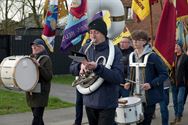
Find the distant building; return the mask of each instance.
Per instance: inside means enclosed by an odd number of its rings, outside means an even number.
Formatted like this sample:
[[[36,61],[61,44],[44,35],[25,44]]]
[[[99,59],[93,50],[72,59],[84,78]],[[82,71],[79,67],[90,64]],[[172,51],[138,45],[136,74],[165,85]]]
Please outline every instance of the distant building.
[[[42,16],[41,15],[37,15],[37,17],[35,17],[39,20],[39,24],[40,26],[37,25],[34,19],[34,14],[30,13],[29,16],[22,20],[23,21],[17,22],[13,20],[10,20],[10,19],[6,21],[7,20],[2,20],[2,22],[0,24],[0,34],[9,35],[15,35],[15,30],[21,28],[25,29],[34,28],[42,28],[42,23],[41,25],[42,20]],[[5,28],[6,24],[7,22],[7,28]]]
[[[23,27],[30,28],[41,28],[42,26],[41,21],[42,23],[42,16],[41,15],[37,15],[36,19],[37,17],[37,19],[40,23],[40,27],[38,27],[38,26],[35,21],[34,14],[33,13],[29,13],[29,16],[24,19],[20,22],[22,26]]]
[[[7,21],[3,20],[2,21],[0,24],[0,34],[3,35],[1,34],[6,35],[11,35],[15,34],[15,29],[18,25],[19,27],[19,23],[16,21],[9,19]]]

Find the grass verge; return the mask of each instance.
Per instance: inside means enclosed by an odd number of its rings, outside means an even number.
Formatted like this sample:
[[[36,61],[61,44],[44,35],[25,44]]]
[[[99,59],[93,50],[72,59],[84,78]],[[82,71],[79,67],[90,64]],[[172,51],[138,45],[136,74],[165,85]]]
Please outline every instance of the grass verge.
[[[74,82],[75,76],[73,76],[70,74],[64,74],[62,75],[57,75],[53,76],[52,83],[58,83],[63,84],[72,85],[73,80]]]
[[[31,111],[29,107],[27,106],[26,102],[25,93],[20,93],[8,90],[0,89],[0,115],[9,114],[24,112]],[[47,109],[54,109],[70,107],[74,106],[74,104],[62,101],[59,99],[55,97],[50,97]]]

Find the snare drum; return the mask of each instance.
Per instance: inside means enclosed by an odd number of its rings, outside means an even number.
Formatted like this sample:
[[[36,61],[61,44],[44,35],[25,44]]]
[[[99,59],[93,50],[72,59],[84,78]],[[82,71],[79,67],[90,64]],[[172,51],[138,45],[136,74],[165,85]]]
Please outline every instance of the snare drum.
[[[143,114],[143,109],[141,101],[141,99],[137,97],[125,97],[127,98],[122,98],[118,99],[121,101],[125,100],[129,101],[125,104],[118,104],[118,108],[117,106],[116,111],[115,121],[120,124],[127,124],[134,123],[138,123],[142,121],[144,117]]]
[[[5,87],[11,89],[18,90],[29,91],[33,89],[36,85],[38,83],[39,77],[39,72],[37,67],[30,57],[28,56],[9,56],[11,57],[4,58],[2,62],[1,61],[0,70],[0,74],[1,80],[4,86]]]

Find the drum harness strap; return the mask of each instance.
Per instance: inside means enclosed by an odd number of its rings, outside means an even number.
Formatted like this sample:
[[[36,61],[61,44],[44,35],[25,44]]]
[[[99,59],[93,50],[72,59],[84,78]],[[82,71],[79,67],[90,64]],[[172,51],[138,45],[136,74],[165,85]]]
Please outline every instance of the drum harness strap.
[[[134,81],[136,72],[135,67],[130,67],[130,80]],[[140,67],[141,69],[142,74],[141,72],[143,80],[144,82],[145,80],[145,67]],[[130,91],[130,95],[133,95],[134,94],[134,90],[135,84],[131,84]],[[148,58],[153,52],[149,52],[151,53],[146,54],[142,60],[143,63],[144,58]],[[145,91],[144,97],[146,101],[145,102],[146,106],[147,104],[147,96],[146,98],[147,94],[147,91]],[[135,60],[135,58],[132,59]]]
[[[48,55],[43,55],[39,56],[39,58],[37,60],[37,62],[41,61],[40,64],[41,65],[42,65],[46,62],[49,57]],[[28,92],[30,93],[31,96],[33,92],[32,91]],[[44,58],[43,60],[41,60],[43,57],[47,57],[48,58]],[[36,84],[36,86],[37,86],[37,85]]]

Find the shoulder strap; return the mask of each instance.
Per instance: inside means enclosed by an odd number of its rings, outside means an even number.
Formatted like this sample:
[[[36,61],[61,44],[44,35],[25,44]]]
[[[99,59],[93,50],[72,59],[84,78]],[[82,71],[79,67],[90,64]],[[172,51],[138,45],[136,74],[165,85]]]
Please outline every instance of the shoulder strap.
[[[37,60],[38,62],[41,61],[40,65],[41,64],[42,65],[48,60],[49,56],[47,55],[43,55],[39,56],[39,58]],[[46,58],[43,60],[41,59]]]

